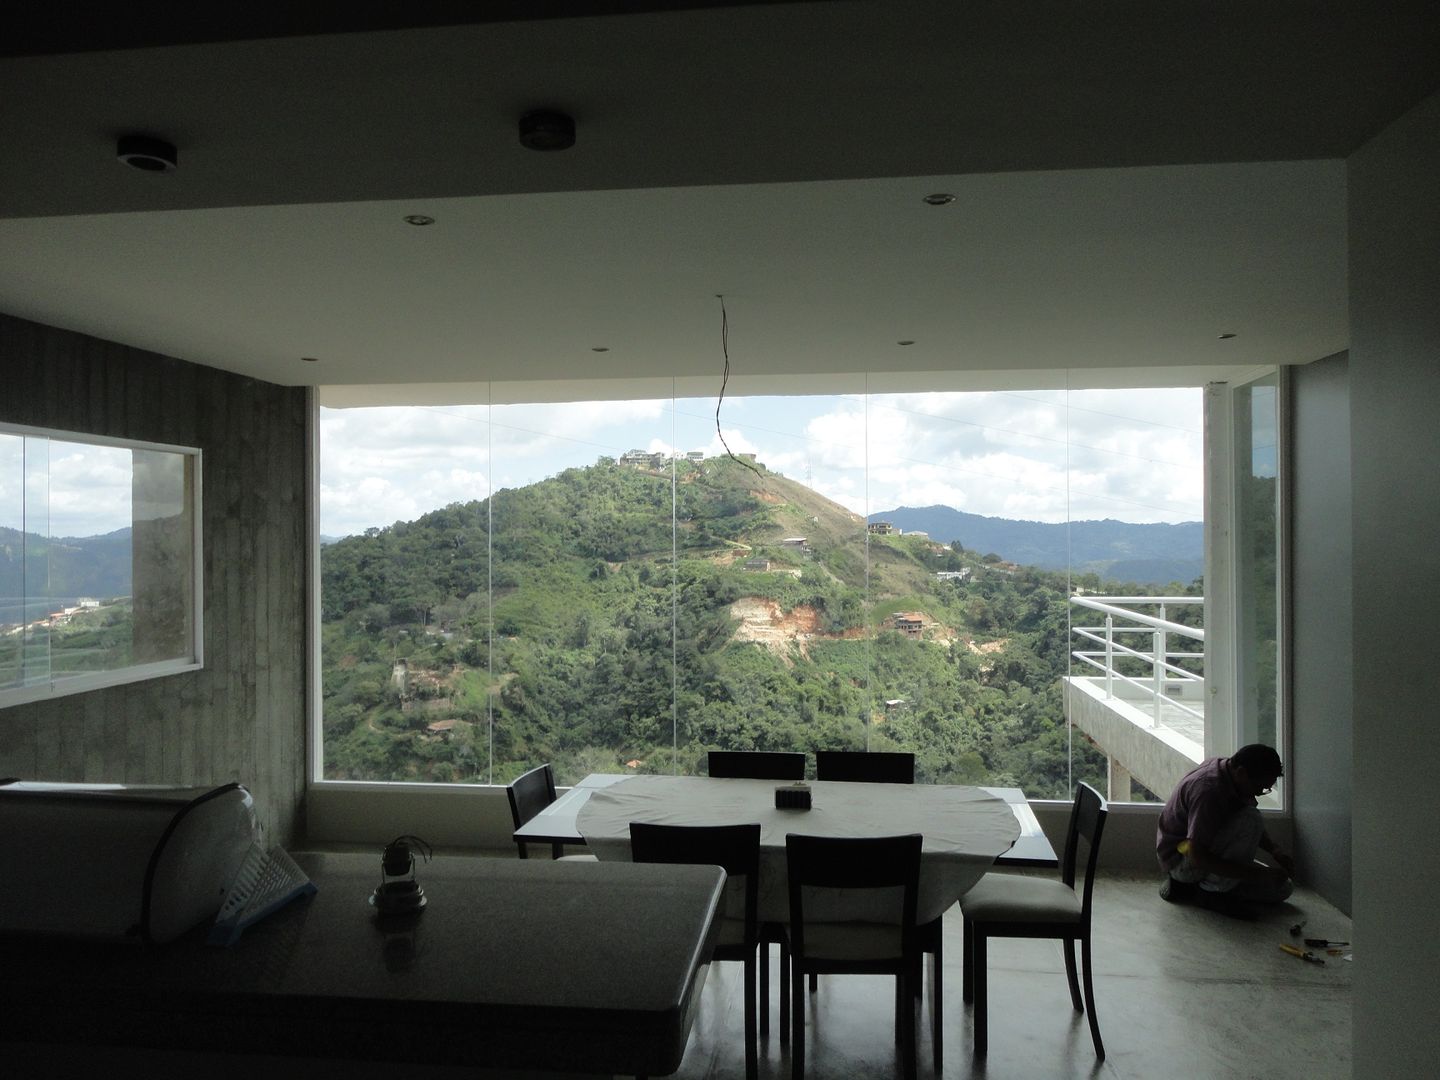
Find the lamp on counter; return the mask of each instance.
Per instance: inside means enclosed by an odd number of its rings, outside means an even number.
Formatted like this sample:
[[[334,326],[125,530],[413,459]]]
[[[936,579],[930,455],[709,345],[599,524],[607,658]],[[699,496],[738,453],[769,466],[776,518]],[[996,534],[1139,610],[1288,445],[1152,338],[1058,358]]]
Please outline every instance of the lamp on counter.
[[[418,849],[423,859],[427,862],[433,853],[432,847],[422,839],[412,835],[402,835],[385,846],[382,856],[382,879],[369,899],[380,917],[419,914],[428,903],[423,889],[415,876],[415,860],[412,847]]]

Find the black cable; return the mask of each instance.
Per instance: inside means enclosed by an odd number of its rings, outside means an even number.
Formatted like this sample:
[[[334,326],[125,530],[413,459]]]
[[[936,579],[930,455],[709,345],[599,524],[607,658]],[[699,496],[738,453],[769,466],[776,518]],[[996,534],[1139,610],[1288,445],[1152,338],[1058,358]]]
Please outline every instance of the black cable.
[[[730,362],[728,352],[728,316],[725,305],[723,294],[716,294],[721,303],[722,316],[721,340],[724,363],[722,379],[715,415],[717,434],[729,458],[759,476],[763,475],[754,465],[736,456],[730,449],[721,429],[720,414],[730,373]]]

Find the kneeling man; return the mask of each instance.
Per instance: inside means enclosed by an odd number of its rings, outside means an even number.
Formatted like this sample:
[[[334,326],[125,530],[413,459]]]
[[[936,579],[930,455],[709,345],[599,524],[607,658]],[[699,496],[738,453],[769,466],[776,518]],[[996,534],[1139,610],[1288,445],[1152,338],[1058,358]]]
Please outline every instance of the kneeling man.
[[[1236,903],[1280,903],[1292,893],[1293,862],[1267,835],[1256,799],[1270,791],[1284,770],[1275,749],[1262,744],[1246,745],[1229,757],[1206,760],[1181,779],[1162,810],[1157,829],[1157,857],[1167,876],[1159,891],[1162,898],[1172,902],[1192,900],[1220,907]],[[1255,860],[1257,850],[1267,852],[1275,866]]]

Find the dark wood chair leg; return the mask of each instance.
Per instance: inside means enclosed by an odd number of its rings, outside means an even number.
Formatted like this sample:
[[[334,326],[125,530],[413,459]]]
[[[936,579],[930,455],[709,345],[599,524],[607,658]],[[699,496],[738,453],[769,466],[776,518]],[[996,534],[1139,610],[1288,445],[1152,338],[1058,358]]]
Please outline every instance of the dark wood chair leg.
[[[790,986],[792,1031],[790,1046],[792,1069],[792,1080],[803,1080],[804,1074],[805,1043],[804,1022],[804,974],[795,966],[792,956]]]
[[[818,990],[818,974],[813,972],[809,976],[809,990],[813,993]]]
[[[931,1002],[932,1044],[933,1068],[936,1073],[942,1071],[943,1053],[942,993],[943,970],[942,935],[937,924],[933,941],[933,948],[929,955],[929,974]]]
[[[973,941],[971,947],[971,977],[967,983],[973,997],[974,1054],[977,1058],[986,1056],[988,1049],[987,1024],[987,975],[986,938],[983,931],[972,930]]]
[[[758,969],[760,1006],[759,1021],[759,1035],[768,1037],[769,1031],[769,1001],[770,943],[766,941],[761,941],[758,948],[759,958]],[[784,991],[784,985],[782,980],[782,1001],[785,996]]]
[[[907,984],[912,976],[902,975],[897,978],[897,999],[901,1002],[902,1014],[900,1018],[902,1029],[902,1042],[901,1046],[903,1074],[906,1080],[916,1080],[917,1068],[916,1009],[917,1003]]]
[[[552,860],[558,860],[564,855],[564,845],[560,843],[552,843]]]
[[[1065,968],[1067,977],[1072,1005],[1075,1011],[1079,1012],[1084,1011],[1082,1004],[1076,969],[1075,938],[1067,938],[1063,942]]]
[[[962,927],[962,1001],[970,1004],[973,1000],[974,971],[973,950],[973,923],[969,920],[964,920]]]
[[[1105,1060],[1105,1052],[1099,1031],[1094,998],[1090,941],[1088,935],[1081,940],[1085,1002],[1088,1014],[1089,1024],[1098,1062]]]
[[[757,989],[757,973],[756,958],[753,953],[746,958],[744,965],[745,989],[744,997],[746,1013],[745,1018],[745,1055],[747,1080],[758,1080]]]
[[[780,944],[779,983],[781,988],[780,997],[780,1042],[783,1047],[788,1043],[791,1032],[790,1014],[791,1004],[790,984],[791,970],[791,959],[787,943],[783,939]]]

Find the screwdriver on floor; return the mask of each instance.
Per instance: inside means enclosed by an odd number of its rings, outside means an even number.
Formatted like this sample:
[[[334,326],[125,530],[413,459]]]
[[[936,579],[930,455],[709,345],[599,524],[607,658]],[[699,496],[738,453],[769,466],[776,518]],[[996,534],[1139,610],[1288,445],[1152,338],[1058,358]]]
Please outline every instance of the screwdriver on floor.
[[[1290,944],[1283,943],[1278,946],[1281,950],[1299,958],[1307,962],[1317,964],[1323,964],[1326,962],[1321,958],[1317,957],[1313,953]]]
[[[1319,938],[1304,938],[1304,944],[1308,946],[1326,948],[1349,946],[1351,942],[1345,941],[1338,941]]]

